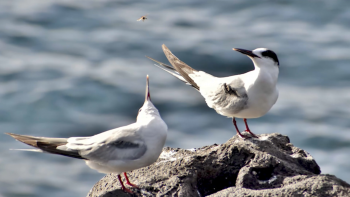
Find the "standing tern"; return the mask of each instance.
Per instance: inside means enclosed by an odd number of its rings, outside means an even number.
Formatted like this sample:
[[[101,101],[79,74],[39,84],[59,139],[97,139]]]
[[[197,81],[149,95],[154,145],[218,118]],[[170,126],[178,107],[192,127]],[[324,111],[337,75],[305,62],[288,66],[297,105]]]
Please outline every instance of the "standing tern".
[[[147,80],[145,101],[138,114],[136,123],[114,129],[89,137],[52,138],[27,136],[14,134],[10,133],[6,133],[17,140],[34,147],[38,149],[19,149],[22,150],[51,153],[85,160],[86,164],[91,168],[103,173],[114,173],[118,174],[118,178],[124,192],[132,193],[132,191],[126,188],[122,182],[120,174],[124,173],[127,184],[133,187],[138,187],[129,181],[126,172],[147,166],[155,162],[161,153],[167,136],[167,125],[162,119],[158,111],[151,101],[149,89],[149,80],[147,75]]]
[[[247,122],[247,118],[257,118],[266,114],[276,102],[278,97],[278,91],[276,87],[279,71],[279,62],[276,54],[272,51],[266,48],[258,48],[252,51],[236,48],[232,49],[246,55],[253,61],[255,69],[243,74],[220,78],[213,76],[202,71],[195,70],[179,59],[163,44],[162,47],[165,54],[172,66],[168,65],[146,56],[148,58],[159,64],[160,65],[154,64],[199,91],[204,98],[208,106],[221,115],[231,117],[238,135],[242,138],[246,138],[249,137],[241,134],[237,126],[235,118],[243,118],[246,128],[246,132],[250,133],[252,137],[258,137],[250,131]]]

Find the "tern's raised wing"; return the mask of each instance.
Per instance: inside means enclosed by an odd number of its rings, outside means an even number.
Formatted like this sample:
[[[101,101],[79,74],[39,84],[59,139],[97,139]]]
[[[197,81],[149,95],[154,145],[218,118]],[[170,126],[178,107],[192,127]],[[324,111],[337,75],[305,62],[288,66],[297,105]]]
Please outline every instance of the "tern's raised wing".
[[[146,57],[155,62],[159,64],[153,64],[156,66],[160,68],[165,71],[174,76],[188,85],[192,85],[186,81],[174,68],[166,64],[156,60],[150,57],[146,56]]]
[[[190,84],[199,91],[200,87],[193,81],[193,79],[188,75],[193,74],[198,71],[192,68],[185,63],[180,60],[163,44],[162,47],[165,54],[171,64],[180,75]]]

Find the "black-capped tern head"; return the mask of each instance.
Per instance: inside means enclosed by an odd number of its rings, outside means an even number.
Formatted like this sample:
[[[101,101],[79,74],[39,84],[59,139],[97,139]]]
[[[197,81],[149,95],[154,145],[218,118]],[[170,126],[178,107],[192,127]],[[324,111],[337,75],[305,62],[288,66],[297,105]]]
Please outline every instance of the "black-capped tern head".
[[[160,116],[158,111],[156,107],[155,107],[151,101],[151,97],[149,87],[149,77],[147,74],[146,81],[146,86],[145,97],[145,101],[143,105],[139,110],[137,118],[137,121],[140,121],[142,116],[142,119],[148,117],[156,116]]]
[[[250,58],[251,58],[255,65],[259,67],[263,65],[273,65],[278,67],[279,65],[279,61],[277,56],[275,52],[266,48],[258,48],[253,50],[253,51],[237,48],[234,48],[232,49],[248,56]]]

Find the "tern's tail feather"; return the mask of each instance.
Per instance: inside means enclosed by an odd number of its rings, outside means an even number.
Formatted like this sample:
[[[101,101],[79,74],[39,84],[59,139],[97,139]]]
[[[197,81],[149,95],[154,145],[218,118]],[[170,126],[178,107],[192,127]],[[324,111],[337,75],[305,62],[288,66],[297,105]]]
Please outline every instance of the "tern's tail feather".
[[[21,135],[10,133],[4,133],[8,135],[9,135],[17,140],[22,142],[26,144],[39,149],[45,152],[62,155],[75,158],[82,159],[86,159],[82,157],[81,157],[77,151],[65,150],[61,149],[63,148],[57,149],[57,147],[66,145],[67,143],[67,139],[65,138],[55,138],[37,137],[31,136]]]
[[[171,64],[182,77],[190,84],[196,89],[199,90],[199,87],[193,80],[189,75],[190,74],[194,74],[194,72],[198,72],[198,71],[192,68],[185,63],[180,60],[163,44],[162,47],[165,54]]]

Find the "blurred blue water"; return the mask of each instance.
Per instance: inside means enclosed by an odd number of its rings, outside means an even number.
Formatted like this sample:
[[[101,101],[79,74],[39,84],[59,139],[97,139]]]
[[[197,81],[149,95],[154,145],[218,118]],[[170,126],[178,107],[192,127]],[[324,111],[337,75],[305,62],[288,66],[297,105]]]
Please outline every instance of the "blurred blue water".
[[[208,108],[202,97],[193,89],[153,66],[145,55],[167,62],[160,45],[165,43],[180,59],[197,69],[201,69],[217,76],[225,76],[242,73],[254,68],[247,56],[231,51],[233,47],[249,49],[267,47],[276,51],[281,62],[279,83],[280,97],[276,104],[268,114],[261,118],[249,120],[250,127],[256,134],[277,132],[290,136],[292,143],[311,153],[316,159],[323,173],[331,173],[350,183],[350,164],[348,159],[350,146],[350,69],[349,65],[350,21],[349,1],[249,1],[238,0],[234,1],[166,1],[78,0],[74,1],[56,0],[0,0],[0,127],[2,132],[53,137],[87,136],[134,122],[139,108],[143,101],[146,74],[150,75],[152,99],[170,128],[166,146],[189,148],[224,142],[235,134],[231,121]],[[89,169],[82,161],[52,155],[9,151],[8,148],[27,148],[3,134],[0,138],[0,196],[36,197],[53,196],[85,196],[89,190],[103,175]],[[149,17],[144,23],[135,20],[146,13]],[[243,121],[239,120],[239,126],[243,129]]]

